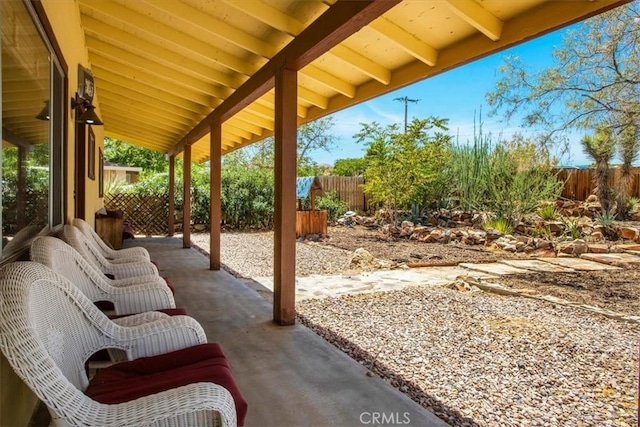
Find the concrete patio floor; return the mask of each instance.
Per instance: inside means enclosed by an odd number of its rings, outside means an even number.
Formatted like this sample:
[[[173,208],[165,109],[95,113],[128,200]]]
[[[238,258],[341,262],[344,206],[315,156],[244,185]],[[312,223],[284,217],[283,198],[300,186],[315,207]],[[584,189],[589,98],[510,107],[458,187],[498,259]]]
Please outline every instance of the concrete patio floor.
[[[221,344],[230,362],[236,379],[249,405],[246,427],[356,426],[395,425],[422,426],[443,426],[447,424],[376,376],[367,376],[367,369],[302,325],[280,327],[272,322],[272,304],[251,288],[224,271],[210,271],[208,258],[195,249],[182,249],[182,240],[175,238],[152,237],[126,241],[126,246],[142,246],[148,249],[152,259],[158,262],[161,276],[169,277],[176,286],[176,303],[201,323],[207,334],[209,341]]]

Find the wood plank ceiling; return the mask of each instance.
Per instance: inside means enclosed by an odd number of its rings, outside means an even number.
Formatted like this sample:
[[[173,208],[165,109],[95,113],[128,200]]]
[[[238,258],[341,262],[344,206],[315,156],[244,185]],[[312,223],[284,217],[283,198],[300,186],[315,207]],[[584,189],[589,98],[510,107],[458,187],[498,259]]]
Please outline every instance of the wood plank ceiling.
[[[163,152],[180,151],[175,147],[190,131],[280,51],[334,4],[335,0],[78,0],[89,56],[90,68],[95,78],[98,111],[105,124],[105,135]],[[306,66],[299,73],[297,114],[301,124],[426,78],[627,2],[623,0],[571,1],[519,0],[419,0],[401,2],[365,27]],[[274,127],[274,94],[272,89],[223,123],[223,154],[272,135]],[[209,159],[209,137],[191,142],[194,162]]]

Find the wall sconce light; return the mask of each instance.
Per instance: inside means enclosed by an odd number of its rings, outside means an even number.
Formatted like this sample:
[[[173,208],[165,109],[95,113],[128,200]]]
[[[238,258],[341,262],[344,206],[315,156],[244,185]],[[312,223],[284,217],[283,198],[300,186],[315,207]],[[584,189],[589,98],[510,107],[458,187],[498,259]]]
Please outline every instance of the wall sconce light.
[[[95,112],[95,108],[92,104],[95,88],[93,75],[92,75],[91,71],[78,64],[78,92],[76,93],[76,97],[71,99],[71,106],[74,111],[78,112],[77,107],[82,106],[82,114],[76,116],[76,122],[84,124],[95,125],[102,125],[104,124]]]
[[[47,121],[50,120],[49,100],[45,100],[44,103],[45,105],[35,118],[39,120]]]
[[[83,124],[95,125],[99,126],[104,124],[95,112],[95,108],[90,101],[77,97],[76,99],[72,98],[71,101],[71,108],[77,112],[77,108],[81,106],[83,107],[82,113],[76,118],[76,122]]]

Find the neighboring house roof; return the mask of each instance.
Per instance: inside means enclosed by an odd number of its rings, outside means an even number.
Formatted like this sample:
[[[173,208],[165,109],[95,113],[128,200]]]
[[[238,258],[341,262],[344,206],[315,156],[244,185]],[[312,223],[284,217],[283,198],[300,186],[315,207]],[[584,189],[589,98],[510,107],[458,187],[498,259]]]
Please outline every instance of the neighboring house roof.
[[[141,172],[143,168],[125,165],[112,162],[105,161],[104,164],[104,169],[107,170],[119,170],[131,172]]]

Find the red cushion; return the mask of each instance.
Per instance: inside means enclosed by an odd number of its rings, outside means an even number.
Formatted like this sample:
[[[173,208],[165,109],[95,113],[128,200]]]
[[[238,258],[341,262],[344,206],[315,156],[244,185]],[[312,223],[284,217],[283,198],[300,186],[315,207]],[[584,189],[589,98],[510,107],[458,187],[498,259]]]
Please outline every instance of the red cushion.
[[[175,295],[175,286],[169,278],[165,277],[163,277],[167,285],[171,290],[174,295]]]
[[[166,309],[162,309],[154,310],[152,311],[156,311],[164,313],[170,316],[187,315],[186,309],[182,308],[170,308]],[[127,314],[123,315],[109,315],[108,317],[111,319],[115,319],[124,317],[132,315],[133,314]]]
[[[207,343],[156,356],[143,358],[117,364],[101,370],[95,375],[86,391],[86,395],[99,402],[106,404],[115,404],[129,401],[142,397],[193,383],[204,382],[209,382],[221,385],[230,392],[234,399],[239,427],[243,426],[247,410],[247,404],[234,379],[227,360],[218,344],[212,343]]]

